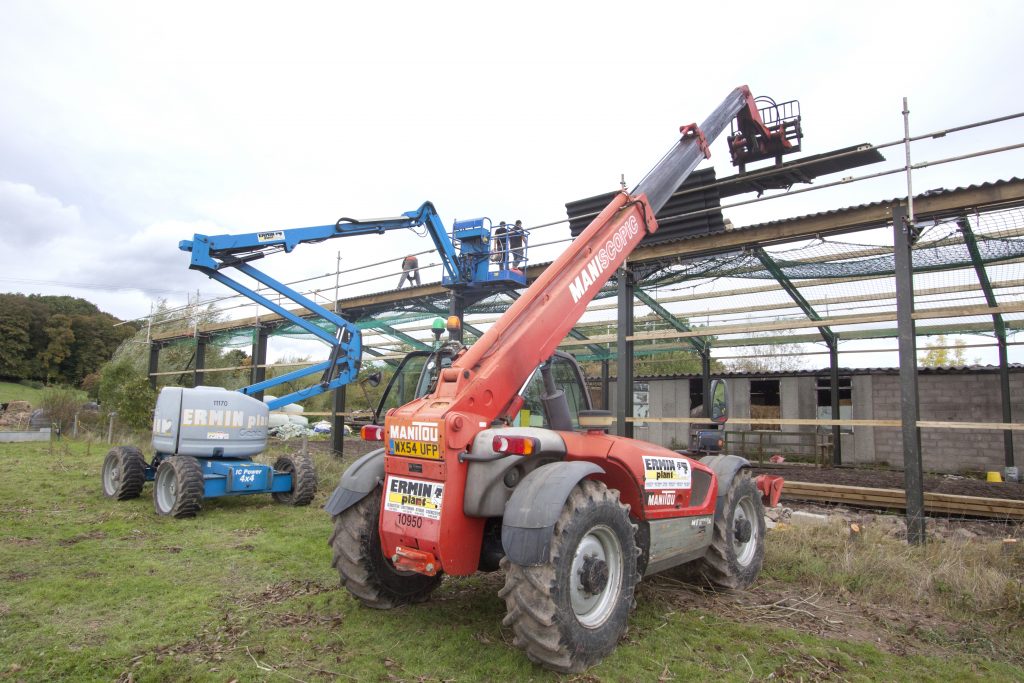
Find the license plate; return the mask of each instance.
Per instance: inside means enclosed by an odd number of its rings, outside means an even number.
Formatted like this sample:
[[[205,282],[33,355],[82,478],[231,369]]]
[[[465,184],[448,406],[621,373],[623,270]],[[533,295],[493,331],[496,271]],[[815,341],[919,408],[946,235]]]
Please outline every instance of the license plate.
[[[440,459],[440,454],[438,444],[430,442],[415,441],[409,440],[392,439],[390,443],[391,455],[431,459]]]

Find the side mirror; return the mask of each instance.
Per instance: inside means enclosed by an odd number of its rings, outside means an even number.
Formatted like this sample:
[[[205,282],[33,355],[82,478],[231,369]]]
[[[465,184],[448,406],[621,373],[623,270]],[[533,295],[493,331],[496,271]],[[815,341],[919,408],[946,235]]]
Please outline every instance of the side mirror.
[[[711,382],[711,409],[709,415],[710,421],[719,424],[725,423],[728,418],[728,398],[726,381],[717,379]]]
[[[381,382],[382,378],[382,374],[380,371],[376,371],[365,378],[365,383],[372,387],[377,387]]]

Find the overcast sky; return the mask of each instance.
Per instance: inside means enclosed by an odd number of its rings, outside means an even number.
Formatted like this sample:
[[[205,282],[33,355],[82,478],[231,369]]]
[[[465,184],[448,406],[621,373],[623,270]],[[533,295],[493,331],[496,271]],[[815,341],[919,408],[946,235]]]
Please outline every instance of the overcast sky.
[[[468,3],[54,2],[3,0],[0,4],[0,291],[82,296],[122,319],[144,316],[157,296],[178,304],[198,288],[206,299],[227,290],[187,268],[187,257],[176,245],[197,232],[215,234],[333,223],[340,216],[393,216],[432,200],[445,220],[483,215],[535,224],[564,218],[564,202],[617,188],[620,173],[632,187],[672,143],[680,124],[702,120],[736,85],[749,84],[754,93],[801,101],[808,155],[863,142],[883,143],[902,137],[901,97],[909,97],[913,134],[1024,111],[1021,81],[1023,2],[722,3],[717,7],[680,2]],[[338,249],[345,269],[430,246],[409,233],[310,245],[263,265],[284,280],[334,271]],[[900,196],[904,180],[897,177],[769,203],[727,214],[738,225]],[[915,190],[973,184],[1020,175],[1021,151],[921,172],[915,176]],[[942,156],[1022,141],[1024,126],[1012,122],[943,143]],[[712,147],[719,175],[732,174],[723,140]],[[899,163],[899,149],[885,153]]]

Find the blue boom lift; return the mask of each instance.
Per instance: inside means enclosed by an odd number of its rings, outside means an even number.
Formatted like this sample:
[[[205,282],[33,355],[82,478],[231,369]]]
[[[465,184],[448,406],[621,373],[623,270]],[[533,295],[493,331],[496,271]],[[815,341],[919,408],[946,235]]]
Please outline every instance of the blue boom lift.
[[[161,391],[153,417],[153,459],[148,465],[139,449],[127,446],[114,447],[107,455],[102,470],[103,494],[118,501],[138,497],[146,481],[154,481],[153,500],[157,513],[178,517],[195,516],[203,498],[271,492],[277,501],[293,505],[308,505],[315,495],[316,477],[311,458],[302,454],[280,457],[273,467],[250,461],[266,447],[269,411],[338,388],[353,381],[359,372],[363,350],[359,327],[251,265],[252,261],[277,252],[290,252],[298,245],[340,237],[383,233],[390,230],[425,227],[441,257],[443,269],[442,282],[458,299],[478,298],[496,287],[522,287],[526,282],[524,271],[508,267],[509,258],[501,258],[496,270],[491,269],[491,235],[489,218],[478,218],[455,222],[450,236],[430,201],[398,217],[361,220],[344,217],[330,225],[229,235],[194,235],[192,240],[181,240],[178,248],[191,254],[190,268],[203,273],[288,320],[331,346],[327,361],[245,387],[239,393],[213,387],[166,387]],[[335,326],[333,334],[226,274],[232,268]],[[251,397],[267,389],[321,372],[318,382],[265,403]]]

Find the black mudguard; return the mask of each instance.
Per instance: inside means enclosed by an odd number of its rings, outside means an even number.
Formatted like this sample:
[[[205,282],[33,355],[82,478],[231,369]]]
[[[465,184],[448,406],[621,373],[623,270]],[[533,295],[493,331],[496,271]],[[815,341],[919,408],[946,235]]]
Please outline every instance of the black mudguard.
[[[378,485],[384,481],[384,456],[385,450],[381,448],[370,452],[356,460],[343,474],[337,487],[325,505],[324,510],[333,517],[365,498]]]
[[[578,482],[591,474],[604,473],[603,469],[596,464],[582,461],[558,462],[542,466],[525,477],[515,489],[506,507],[502,527],[502,546],[510,561],[521,566],[535,566],[547,562],[555,524],[558,520],[565,502]]]

